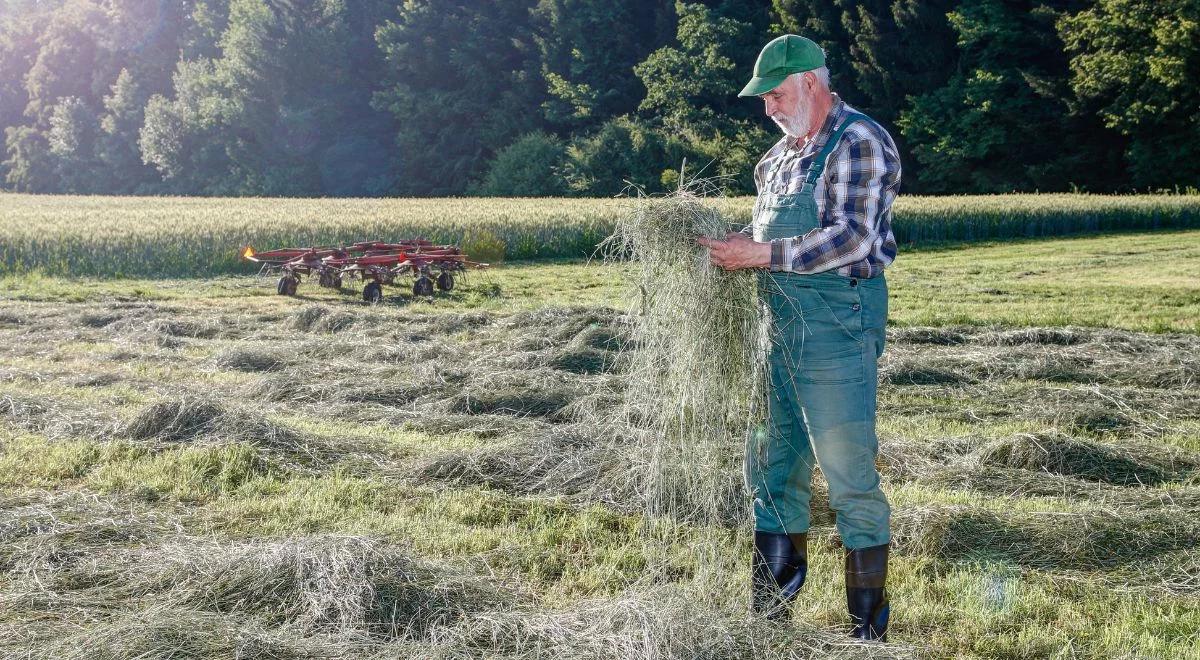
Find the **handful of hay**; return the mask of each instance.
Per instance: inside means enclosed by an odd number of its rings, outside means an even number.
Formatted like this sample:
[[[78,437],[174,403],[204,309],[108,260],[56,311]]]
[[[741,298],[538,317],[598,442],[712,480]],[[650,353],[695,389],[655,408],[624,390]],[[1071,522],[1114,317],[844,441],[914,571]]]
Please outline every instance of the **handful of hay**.
[[[690,192],[681,191],[664,198],[640,197],[633,209],[618,222],[614,236],[606,242],[610,256],[630,264],[639,300],[630,308],[637,311],[628,352],[629,378],[626,391],[626,421],[641,440],[639,484],[650,516],[717,526],[748,520],[740,466],[747,434],[761,428],[764,407],[756,404],[762,396],[766,341],[765,320],[760,310],[756,273],[749,271],[725,271],[711,264],[708,249],[696,243],[697,237],[723,238],[730,229],[721,214]]]

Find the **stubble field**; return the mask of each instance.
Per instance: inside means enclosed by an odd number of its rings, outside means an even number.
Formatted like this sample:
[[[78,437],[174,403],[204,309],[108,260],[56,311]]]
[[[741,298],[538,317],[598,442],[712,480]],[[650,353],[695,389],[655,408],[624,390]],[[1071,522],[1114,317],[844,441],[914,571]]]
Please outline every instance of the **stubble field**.
[[[169,280],[81,280],[19,274],[0,279],[0,652],[5,657],[989,657],[1200,658],[1200,251],[1195,230],[907,251],[887,273],[892,289],[891,321],[880,386],[881,473],[893,508],[892,644],[863,646],[846,643],[840,552],[827,502],[817,496],[810,577],[789,625],[767,625],[744,615],[749,551],[743,520],[720,530],[686,530],[671,543],[650,536],[630,485],[631,447],[589,422],[622,396],[627,297],[617,268],[579,261],[511,265],[475,276],[430,305],[393,290],[381,306],[305,284],[298,299],[274,296],[273,282],[249,276]],[[695,594],[693,535],[723,535],[717,580]],[[648,556],[668,557],[676,572],[655,585],[640,579]]]

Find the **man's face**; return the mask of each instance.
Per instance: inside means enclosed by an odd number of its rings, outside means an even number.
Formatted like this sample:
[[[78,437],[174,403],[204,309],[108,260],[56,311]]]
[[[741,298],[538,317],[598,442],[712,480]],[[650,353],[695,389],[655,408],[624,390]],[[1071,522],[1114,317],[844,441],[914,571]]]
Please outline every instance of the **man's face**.
[[[760,96],[765,104],[765,111],[787,136],[797,138],[806,135],[810,132],[811,89],[806,75],[791,76],[774,89]]]

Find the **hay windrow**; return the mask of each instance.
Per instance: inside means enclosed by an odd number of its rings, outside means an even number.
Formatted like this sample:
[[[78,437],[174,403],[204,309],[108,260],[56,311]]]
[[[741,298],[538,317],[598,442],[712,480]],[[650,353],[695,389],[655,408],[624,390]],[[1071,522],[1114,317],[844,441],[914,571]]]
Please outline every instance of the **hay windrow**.
[[[105,607],[114,602],[137,601],[170,608],[245,615],[304,634],[362,635],[382,639],[425,637],[431,628],[447,625],[468,612],[485,609],[501,610],[508,599],[500,592],[413,560],[397,547],[371,538],[343,536],[313,536],[232,544],[185,538],[135,549],[96,553],[85,560],[60,566],[22,584],[24,599],[34,604],[71,603],[81,607]]]
[[[132,440],[167,443],[210,444],[242,442],[267,452],[286,465],[304,468],[328,466],[344,451],[336,452],[313,439],[289,428],[272,422],[255,412],[222,404],[210,399],[188,395],[151,404],[126,424],[120,434]]]
[[[250,347],[233,347],[220,352],[214,357],[213,362],[218,366],[223,368],[249,372],[262,372],[279,370],[291,362],[285,351],[274,349]]]
[[[597,434],[586,425],[550,427],[533,436],[469,450],[442,452],[418,461],[413,477],[417,482],[440,481],[465,486],[481,485],[518,494],[544,493],[569,497],[579,502],[603,502],[632,513],[642,508],[636,484],[629,482],[632,476],[628,445],[606,434]]]
[[[126,660],[130,658],[258,658],[264,660],[309,660],[345,658],[347,651],[361,646],[347,641],[299,636],[288,630],[271,629],[257,622],[239,617],[191,610],[152,607],[125,612],[110,619],[82,625],[76,622],[21,624],[12,632],[0,625],[0,652],[12,651],[7,657],[54,660]]]
[[[151,510],[146,505],[110,497],[99,497],[69,492],[62,494],[43,493],[33,502],[6,504],[0,511],[0,572],[7,572],[10,578],[32,577],[93,556],[96,552],[124,547],[148,541],[161,535],[178,531],[179,519],[163,509],[163,504]]]
[[[839,633],[798,625],[781,626],[697,604],[708,596],[690,589],[660,589],[631,591],[612,598],[586,600],[563,610],[547,612],[519,611],[468,617],[438,633],[435,644],[421,657],[442,658],[473,657],[504,658],[550,657],[568,660],[590,660],[596,658],[637,658],[654,659],[687,658],[736,659],[753,657],[764,660],[811,658],[917,658],[913,649],[897,644],[864,644],[851,642]]]
[[[1003,514],[966,506],[945,506],[932,509],[911,509],[896,516],[893,525],[893,542],[898,552],[909,555],[925,555],[947,560],[978,560],[1008,562],[1043,571],[1078,570],[1115,570],[1163,555],[1193,548],[1200,542],[1200,521],[1186,509],[1175,507],[1158,507],[1137,511],[1099,509],[1085,513],[1044,512]]]
[[[1183,456],[1181,452],[1168,452],[1164,450],[1142,449],[1073,438],[1059,434],[1024,434],[992,442],[979,451],[978,460],[984,465],[1040,471],[1118,485],[1154,485],[1182,478],[1200,467],[1200,462],[1194,457]]]
[[[890,384],[933,384],[920,376],[926,373],[946,374],[942,382],[961,382],[1023,380],[1134,386],[1149,388],[1186,388],[1200,381],[1200,338],[1184,335],[1149,335],[1124,331],[1075,328],[990,329],[968,328],[899,328],[888,330],[889,347],[881,363],[882,382]]]
[[[1008,497],[1055,497],[1087,502],[1102,506],[1128,507],[1146,509],[1159,507],[1200,508],[1200,487],[1177,487],[1147,488],[1118,486],[1100,481],[1092,481],[1070,476],[1026,469],[967,464],[944,467],[930,472],[919,479],[919,483],[926,486],[976,492]]]
[[[99,410],[73,402],[54,398],[25,395],[8,394],[0,396],[0,419],[16,426],[52,439],[105,437],[114,433],[119,426],[119,420],[108,410]]]

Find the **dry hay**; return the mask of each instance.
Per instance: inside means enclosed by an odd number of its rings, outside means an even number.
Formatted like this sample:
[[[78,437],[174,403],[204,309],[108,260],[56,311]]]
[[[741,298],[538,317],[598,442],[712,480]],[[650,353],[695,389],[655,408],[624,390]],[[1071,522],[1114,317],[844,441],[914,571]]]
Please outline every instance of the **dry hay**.
[[[213,357],[213,363],[222,368],[251,372],[271,371],[278,370],[289,364],[291,351],[274,348],[248,347],[234,347],[221,351]]]
[[[629,320],[620,312],[614,309],[579,306],[556,306],[512,314],[501,322],[500,326],[522,336],[552,343],[563,343],[577,339],[585,344],[598,348],[619,349],[627,336]]]
[[[741,659],[828,658],[916,658],[915,650],[898,644],[857,644],[841,634],[802,625],[783,626],[701,604],[711,595],[684,589],[659,589],[629,592],[613,598],[586,600],[561,611],[520,611],[464,617],[458,624],[437,632],[430,646],[416,656],[434,658],[492,657],[497,658],[549,657],[566,659],[621,658],[656,660],[675,658]]]
[[[35,623],[22,622],[11,626],[0,625],[0,651],[7,657],[54,660],[127,660],[131,658],[253,658],[265,660],[307,660],[345,658],[348,652],[359,650],[358,646],[341,641],[299,636],[288,630],[273,630],[257,622],[239,617],[196,611],[153,607],[126,612],[86,624],[75,621],[48,623],[44,616]]]
[[[540,369],[523,372],[504,372],[493,374],[479,374],[464,383],[461,390],[447,399],[445,411],[473,414],[509,414],[521,416],[528,415],[551,418],[582,394],[583,390],[578,380],[555,370]]]
[[[616,356],[612,352],[587,346],[564,349],[550,359],[549,366],[555,369],[583,375],[593,375],[608,371],[616,364]]]
[[[19,326],[26,323],[25,315],[14,310],[8,309],[0,309],[0,326]]]
[[[76,377],[71,380],[71,385],[82,388],[89,387],[107,387],[126,381],[125,377],[120,374],[111,372],[98,373],[82,375]]]
[[[964,437],[939,438],[931,441],[925,438],[913,439],[881,433],[879,439],[879,453],[877,459],[877,469],[891,483],[911,481],[938,471],[950,464],[961,460],[972,452],[981,442],[978,438]]]
[[[270,421],[258,413],[226,405],[207,398],[187,395],[151,404],[134,417],[121,431],[121,435],[133,440],[172,444],[185,443],[193,445],[202,444],[245,443],[268,453],[281,462],[292,467],[323,467],[336,461],[338,456],[347,452],[340,448],[336,452],[310,437]]]
[[[1178,422],[1197,418],[1200,413],[1200,393],[1183,389],[1145,389],[1133,387],[1094,385],[1073,387],[982,381],[974,384],[926,385],[916,388],[890,386],[880,388],[880,416],[899,417],[929,417],[972,424],[994,420],[1019,419],[1046,425],[1050,430],[1109,439],[1117,437],[1156,439],[1171,431]]]
[[[1117,486],[1100,481],[1091,481],[1075,477],[1025,469],[975,465],[955,465],[932,471],[918,480],[922,485],[937,488],[973,491],[994,495],[1013,497],[1055,497],[1076,501],[1085,500],[1093,505],[1138,508],[1173,507],[1200,510],[1200,488],[1185,487],[1148,488]]]
[[[197,321],[180,319],[158,319],[150,322],[149,327],[154,332],[175,337],[183,337],[197,339],[213,339],[222,333],[222,324],[212,319],[205,319]]]
[[[886,331],[886,335],[889,345],[908,344],[947,346],[966,344],[970,339],[970,329],[923,327],[914,327],[892,328],[888,327]]]
[[[938,365],[925,358],[914,360],[889,360],[880,365],[879,376],[881,384],[902,386],[907,384],[920,386],[933,385],[949,386],[976,383],[978,379],[953,365]]]
[[[86,312],[80,315],[79,319],[79,323],[83,326],[91,328],[104,328],[124,318],[124,315],[109,311],[100,311],[98,312]]]
[[[63,494],[51,493],[38,493],[24,502],[5,503],[0,509],[0,571],[8,573],[10,578],[26,577],[32,579],[70,563],[92,556],[95,552],[137,544],[179,529],[179,520],[161,505],[154,509],[149,509],[133,501],[68,492]]]
[[[337,311],[325,305],[306,305],[295,312],[286,320],[285,324],[288,328],[305,332],[334,333],[345,330],[355,325],[360,318],[357,314],[343,311]]]
[[[0,396],[0,420],[51,439],[105,437],[114,433],[119,426],[119,420],[108,410],[100,410],[82,405],[75,401],[65,401],[52,398],[10,394]]]
[[[504,608],[507,597],[477,581],[433,569],[412,559],[397,548],[374,539],[328,535],[228,544],[187,537],[131,550],[98,553],[19,584],[20,599],[29,604],[108,609],[130,601],[172,609],[190,609],[225,614],[241,614],[297,633],[360,636],[382,639],[424,637],[433,627],[444,626],[471,611],[486,608],[494,610]]]
[[[1076,328],[1036,327],[980,333],[975,340],[981,343],[1008,346],[1031,344],[1059,346],[1069,346],[1084,343],[1090,339],[1088,332]]]
[[[1135,562],[1143,562],[1164,554],[1194,548],[1200,541],[1200,521],[1192,510],[1169,506],[1140,510],[1097,510],[1084,513],[1066,512],[1044,512],[1002,513],[964,506],[949,506],[929,509],[909,509],[896,512],[893,523],[893,543],[898,552],[911,556],[928,556],[945,560],[971,560],[1004,561],[1039,570],[1114,570]]]
[[[992,442],[979,450],[977,460],[984,465],[1040,471],[1119,485],[1155,485],[1184,478],[1189,473],[1200,467],[1200,457],[1189,456],[1180,450],[1174,451],[1142,445],[1138,446],[1090,441],[1059,434],[1022,434]]]
[[[418,482],[439,481],[464,486],[480,485],[519,494],[546,493],[570,497],[581,502],[605,502],[627,511],[642,504],[636,501],[637,489],[628,481],[635,475],[631,474],[627,441],[600,433],[585,425],[558,426],[548,428],[533,436],[469,450],[442,452],[418,461],[412,477]]]
[[[635,430],[640,446],[632,453],[642,474],[649,515],[719,524],[727,516],[727,492],[743,489],[739,452],[732,458],[729,448],[744,443],[753,428],[760,428],[764,407],[751,404],[761,399],[766,345],[765,320],[758,299],[758,279],[751,271],[725,271],[710,264],[709,251],[696,243],[696,237],[724,238],[730,228],[723,217],[694,194],[682,191],[666,198],[640,198],[634,208],[617,223],[615,235],[605,243],[611,257],[628,262],[637,292],[627,355],[626,423]],[[741,507],[748,510],[748,498],[743,497]]]
[[[901,385],[982,381],[1035,380],[1068,383],[1094,383],[1163,389],[1186,388],[1200,381],[1200,338],[1190,335],[1156,335],[1124,331],[1071,328],[969,329],[906,328],[889,331],[890,346],[881,363],[881,374],[885,383]]]

